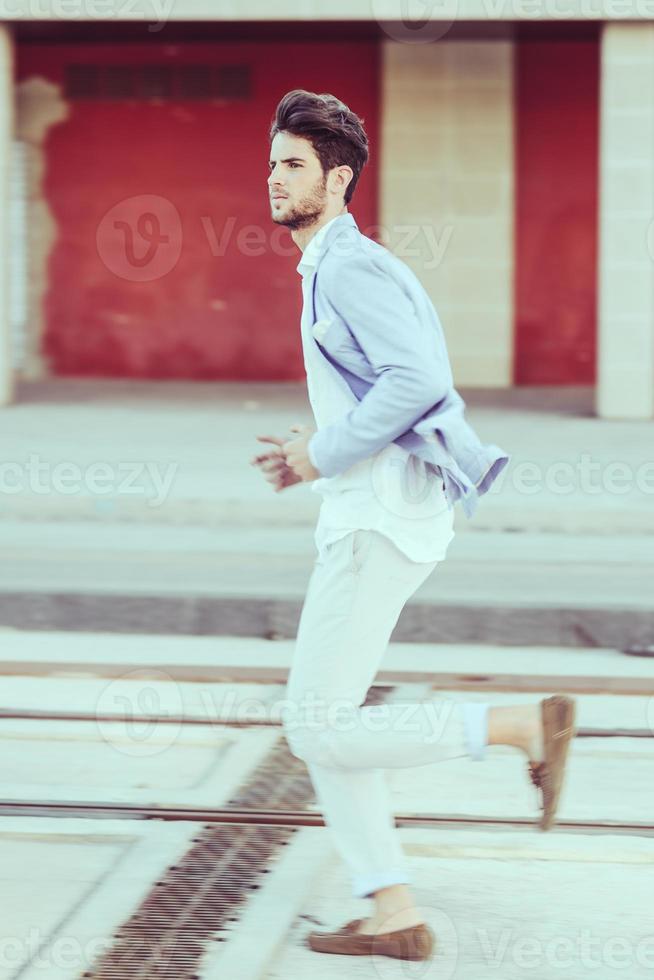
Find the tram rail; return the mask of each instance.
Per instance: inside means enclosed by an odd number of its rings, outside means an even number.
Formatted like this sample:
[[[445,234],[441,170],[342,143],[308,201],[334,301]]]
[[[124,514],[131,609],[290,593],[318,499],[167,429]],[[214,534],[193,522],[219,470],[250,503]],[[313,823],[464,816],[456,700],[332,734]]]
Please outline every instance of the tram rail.
[[[301,827],[325,827],[321,814],[299,809],[278,809],[246,807],[194,807],[103,802],[0,800],[0,816],[62,817],[108,819],[132,819],[174,821],[187,821],[218,824]],[[417,826],[479,829],[484,827],[525,828],[533,827],[537,821],[527,818],[514,818],[491,816],[467,816],[451,814],[423,814],[395,813],[397,825],[404,827]],[[654,823],[626,821],[609,821],[557,820],[556,828],[568,832],[590,834],[612,833],[639,836],[654,836]]]

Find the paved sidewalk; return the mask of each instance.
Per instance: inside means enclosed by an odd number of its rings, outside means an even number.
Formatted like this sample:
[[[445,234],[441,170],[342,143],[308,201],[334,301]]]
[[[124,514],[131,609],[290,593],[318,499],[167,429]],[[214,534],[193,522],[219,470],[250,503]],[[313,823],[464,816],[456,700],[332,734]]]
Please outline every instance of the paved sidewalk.
[[[248,679],[252,682],[285,682],[293,658],[294,640],[265,640],[252,637],[171,635],[0,629],[3,673],[7,676],[108,678],[123,675],[137,668],[155,667],[165,672],[163,680],[231,681]],[[399,675],[406,681],[429,682],[435,673],[450,672],[461,680],[467,675],[478,679],[481,687],[489,674],[511,675],[518,680],[526,675],[563,678],[586,677],[596,680],[595,689],[611,690],[601,682],[617,679],[642,679],[642,696],[654,696],[654,663],[650,658],[630,657],[615,649],[583,647],[572,650],[555,646],[535,645],[519,649],[490,644],[422,643],[391,641],[383,656],[378,677],[380,683],[394,682]]]
[[[315,522],[319,501],[309,485],[296,485],[277,495],[248,461],[260,447],[256,434],[287,435],[292,422],[314,423],[304,383],[213,383],[145,382],[60,378],[45,382],[21,383],[17,402],[0,412],[0,458],[5,466],[5,486],[0,495],[0,519],[142,521],[203,525],[256,524],[306,525]],[[499,444],[513,458],[469,522],[458,505],[456,530],[519,530],[594,533],[654,533],[654,456],[651,421],[606,421],[595,417],[593,388],[537,387],[532,388],[459,390],[468,407],[467,417],[483,441]]]
[[[303,943],[310,928],[327,929],[371,912],[371,902],[351,897],[349,878],[325,826],[301,826],[320,817],[321,807],[312,795],[301,803],[301,820],[287,846],[275,848],[257,878],[246,877],[274,824],[252,827],[244,851],[234,854],[215,830],[213,856],[204,873],[187,860],[207,826],[202,810],[226,806],[284,740],[279,722],[293,644],[229,638],[129,636],[0,632],[5,662],[16,666],[3,680],[3,717],[0,723],[0,772],[4,799],[36,808],[31,816],[0,815],[1,900],[5,909],[0,942],[12,941],[13,964],[0,976],[76,980],[104,948],[116,947],[130,917],[148,901],[148,929],[137,937],[152,954],[164,912],[193,916],[194,932],[183,921],[174,941],[188,943],[189,955],[201,955],[193,974],[202,979],[272,980],[278,977],[400,976],[406,965],[380,957],[355,959],[314,954]],[[538,831],[536,796],[518,750],[490,745],[482,762],[454,756],[431,764],[388,771],[389,792],[418,907],[437,935],[437,954],[419,973],[471,980],[496,973],[504,980],[521,980],[536,968],[539,980],[617,978],[629,962],[629,980],[644,980],[651,975],[651,873],[654,851],[651,822],[652,688],[625,695],[609,691],[619,681],[636,677],[648,667],[613,650],[509,649],[447,645],[390,644],[375,685],[384,688],[384,701],[432,703],[440,741],[447,742],[448,701],[479,700],[497,704],[534,703],[547,693],[573,689],[575,677],[593,676],[599,693],[578,692],[577,736],[572,746],[557,824],[547,835]],[[463,677],[500,671],[516,680],[528,673],[540,677],[541,689],[517,692],[509,683],[501,690],[438,689],[432,682],[439,670]],[[233,891],[217,933],[198,917],[197,897],[215,867]],[[157,811],[174,808],[179,819],[114,819],[103,804]],[[175,868],[184,884],[164,907],[165,882]],[[72,804],[85,819],[52,814],[52,804]],[[252,805],[265,811],[295,807],[271,802],[264,793]],[[229,680],[229,671],[255,668],[257,680]],[[271,664],[279,671],[277,680],[261,681]],[[245,875],[245,901],[232,897]],[[192,669],[208,672],[189,680]]]
[[[618,978],[627,970],[630,980],[647,980],[651,975],[651,921],[648,911],[648,890],[654,851],[653,838],[627,838],[609,833],[587,836],[554,830],[545,835],[529,830],[437,828],[401,828],[399,832],[412,880],[416,905],[437,936],[434,957],[426,963],[412,963],[379,956],[356,957],[312,952],[305,943],[309,931],[333,929],[352,919],[371,916],[372,902],[351,897],[347,877],[337,855],[330,849],[311,866],[305,854],[311,831],[307,830],[285,857],[277,879],[273,875],[264,894],[255,900],[246,921],[250,928],[262,921],[266,908],[276,907],[278,920],[286,912],[286,930],[269,935],[253,949],[239,923],[235,926],[231,943],[221,943],[208,959],[201,980],[217,980],[239,963],[239,980],[263,980],[310,975],[326,980],[334,978],[414,976],[468,980],[497,976],[504,980],[522,980],[529,975],[544,980],[587,980],[591,977]],[[285,885],[295,880],[293,905]],[[310,867],[304,879],[300,876],[301,861]],[[317,831],[313,831],[314,850],[320,843]]]
[[[320,498],[304,485],[276,495],[247,460],[257,451],[256,432],[287,433],[290,423],[312,421],[303,385],[142,383],[61,379],[20,387],[18,403],[0,412],[0,457],[5,490],[0,490],[0,636],[3,697],[0,729],[2,794],[35,815],[0,815],[1,900],[8,910],[0,941],[10,940],[17,956],[3,976],[72,980],[91,968],[100,946],[115,946],[117,933],[150,893],[197,848],[203,809],[226,805],[283,740],[278,718],[294,649],[294,629],[314,556],[313,531]],[[477,700],[510,706],[566,690],[578,699],[578,726],[560,809],[562,824],[545,835],[537,832],[535,793],[516,750],[494,745],[483,762],[455,759],[389,773],[389,786],[419,905],[437,935],[436,958],[416,971],[422,976],[549,980],[623,977],[640,980],[651,976],[652,762],[654,658],[625,655],[625,644],[653,640],[654,474],[646,482],[652,423],[606,422],[593,417],[591,389],[520,389],[509,392],[462,392],[478,435],[513,454],[505,477],[468,522],[459,508],[449,557],[406,607],[374,681],[389,701]],[[369,914],[370,902],[351,898],[347,875],[324,826],[298,826],[289,847],[278,847],[241,906],[230,898],[221,935],[190,936],[199,978],[398,977],[409,965],[385,958],[320,956],[302,944],[307,931]],[[101,818],[106,802],[150,810],[187,807],[182,820]],[[198,872],[193,867],[167,908],[197,918]],[[47,803],[76,806],[85,819],[58,815]],[[627,493],[610,484],[611,465],[624,462],[622,481]],[[567,468],[579,476],[568,494],[556,492]],[[308,824],[321,812],[312,796],[301,804]],[[271,831],[252,829],[247,854]],[[598,472],[573,469],[585,456]]]
[[[154,632],[293,636],[316,554],[312,526],[191,526],[124,522],[42,521],[0,521],[4,562],[0,564],[0,623],[20,628],[85,629]],[[396,630],[403,639],[495,643],[618,646],[652,642],[654,627],[652,592],[654,553],[649,536],[488,532],[456,534],[443,561],[405,607]]]

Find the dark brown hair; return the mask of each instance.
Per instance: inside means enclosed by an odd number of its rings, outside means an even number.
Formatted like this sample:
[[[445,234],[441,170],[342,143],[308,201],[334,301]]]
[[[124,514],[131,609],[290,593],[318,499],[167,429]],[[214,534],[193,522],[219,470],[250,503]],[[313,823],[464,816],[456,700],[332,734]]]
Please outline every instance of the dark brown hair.
[[[277,107],[270,131],[270,141],[279,132],[286,132],[291,135],[307,139],[312,145],[318,157],[325,177],[333,167],[344,165],[351,167],[353,176],[345,191],[344,203],[348,204],[352,197],[361,172],[368,160],[368,140],[361,119],[336,97],[328,93],[318,94],[301,89],[295,89],[283,96]]]

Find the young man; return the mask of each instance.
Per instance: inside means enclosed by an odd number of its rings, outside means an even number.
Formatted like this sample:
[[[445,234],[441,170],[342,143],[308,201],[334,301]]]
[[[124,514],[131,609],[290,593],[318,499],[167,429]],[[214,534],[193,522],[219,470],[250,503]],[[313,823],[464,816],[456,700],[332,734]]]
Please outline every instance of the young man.
[[[268,183],[272,221],[288,228],[302,255],[296,271],[302,276],[303,302],[301,333],[309,396],[317,429],[299,423],[291,427],[294,437],[257,436],[276,447],[251,459],[277,492],[303,480],[323,497],[315,537],[318,554],[301,614],[286,695],[295,710],[283,720],[291,752],[305,761],[328,827],[351,875],[353,895],[375,899],[371,918],[352,920],[334,932],[310,933],[308,943],[316,951],[357,954],[374,953],[408,959],[426,959],[433,953],[434,935],[414,905],[383,769],[423,765],[456,756],[482,760],[486,744],[512,745],[526,754],[529,777],[542,793],[541,829],[548,829],[556,812],[570,741],[574,734],[574,700],[560,695],[510,709],[473,701],[362,706],[404,604],[445,556],[453,535],[453,501],[486,491],[508,458],[498,447],[482,445],[462,417],[462,401],[454,389],[442,330],[431,301],[415,275],[389,250],[360,233],[348,207],[369,152],[362,121],[335,96],[294,89],[280,101],[272,124]]]

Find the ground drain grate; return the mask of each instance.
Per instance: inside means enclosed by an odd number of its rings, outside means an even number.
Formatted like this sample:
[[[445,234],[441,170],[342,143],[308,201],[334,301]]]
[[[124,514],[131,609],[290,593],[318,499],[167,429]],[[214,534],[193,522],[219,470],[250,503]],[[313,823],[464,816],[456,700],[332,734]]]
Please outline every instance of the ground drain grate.
[[[224,941],[251,893],[261,886],[280,850],[300,828],[256,825],[208,825],[203,827],[190,848],[177,865],[171,866],[134,913],[117,931],[113,945],[81,976],[95,980],[195,980],[210,943]],[[264,803],[266,809],[304,808],[314,800],[313,788],[304,762],[291,754],[285,738],[280,740],[225,808],[257,810]],[[382,702],[391,687],[371,687],[364,703],[368,705]]]

